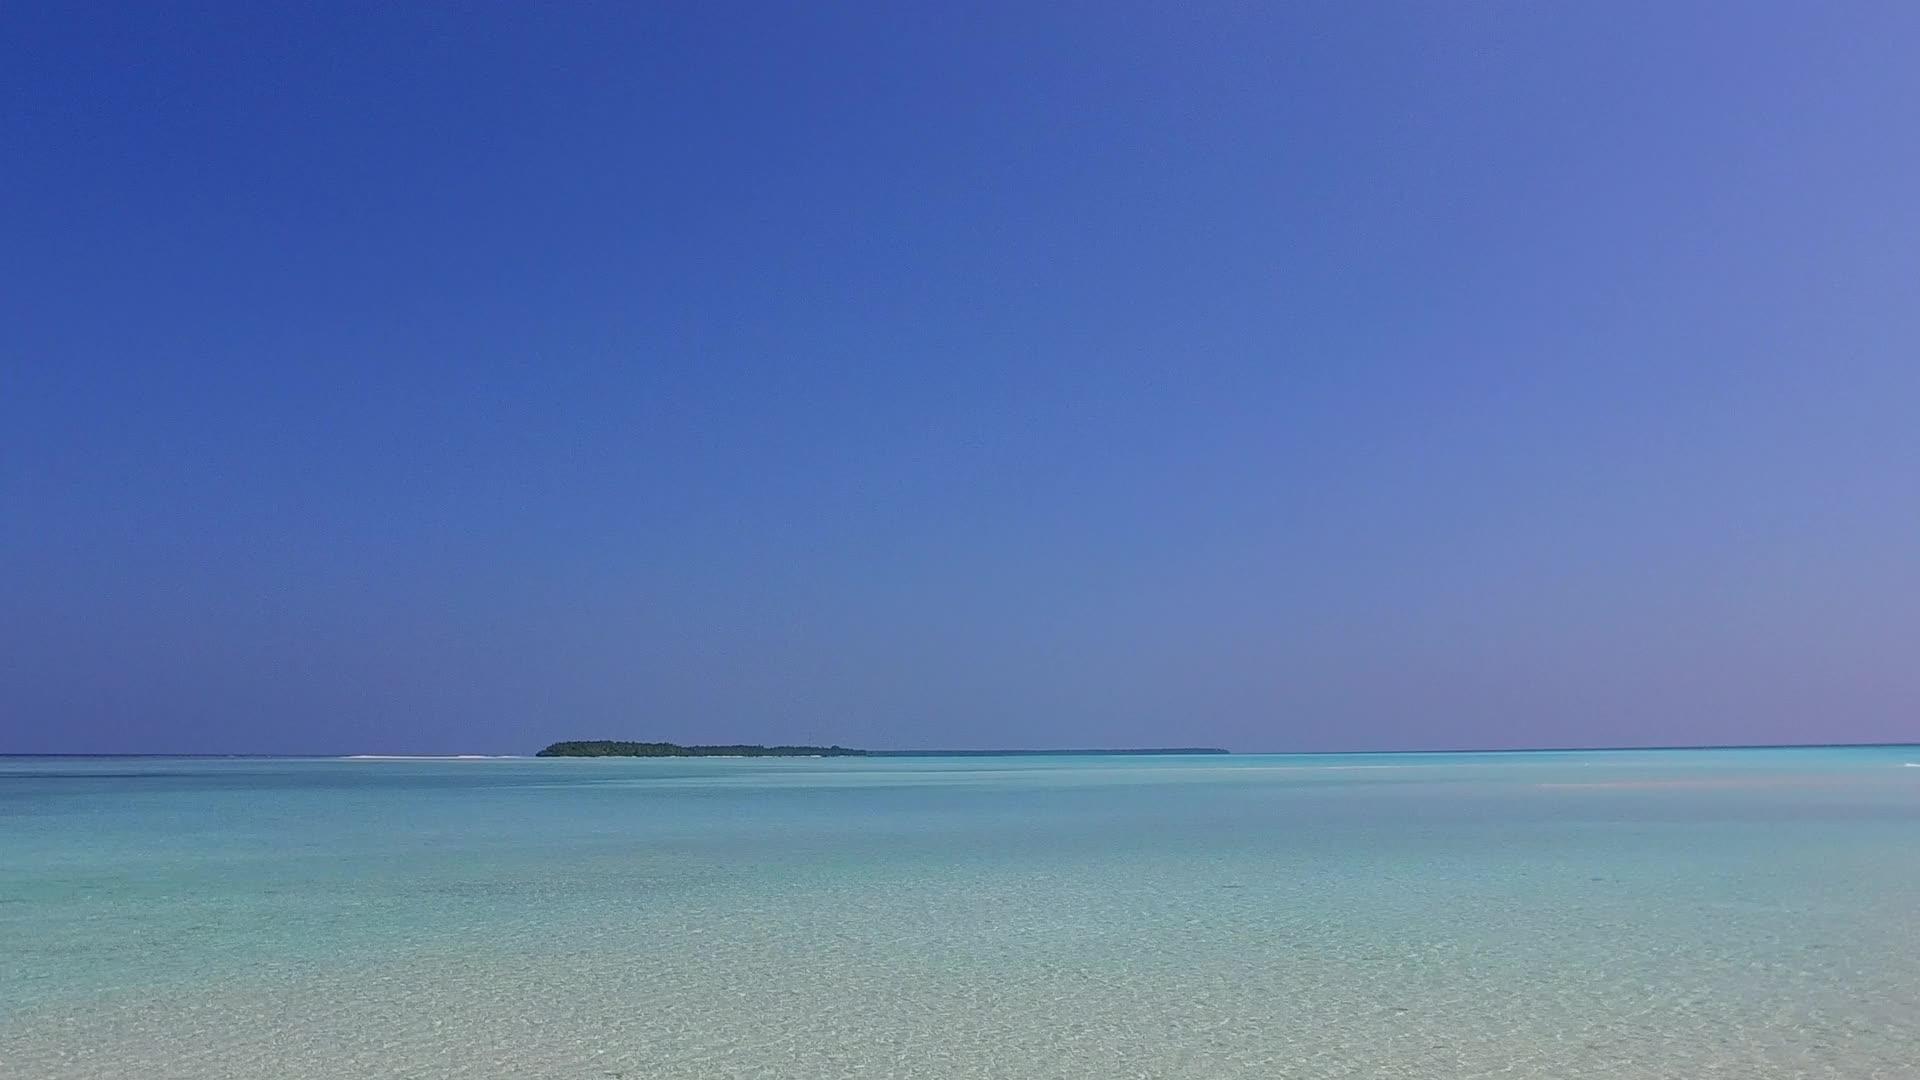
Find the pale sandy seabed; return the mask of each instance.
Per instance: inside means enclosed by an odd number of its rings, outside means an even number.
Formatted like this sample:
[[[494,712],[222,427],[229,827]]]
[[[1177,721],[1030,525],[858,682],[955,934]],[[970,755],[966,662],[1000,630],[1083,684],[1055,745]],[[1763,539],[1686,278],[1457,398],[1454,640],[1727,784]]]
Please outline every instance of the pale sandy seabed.
[[[372,772],[346,763],[186,763],[0,766],[7,857],[0,872],[0,1077],[40,1080],[410,1077],[646,1078],[959,1077],[1849,1078],[1920,1076],[1920,793],[1906,751],[1870,753],[1383,761],[1260,759],[1205,766],[1178,760],[720,762],[557,771],[543,762],[396,762]]]

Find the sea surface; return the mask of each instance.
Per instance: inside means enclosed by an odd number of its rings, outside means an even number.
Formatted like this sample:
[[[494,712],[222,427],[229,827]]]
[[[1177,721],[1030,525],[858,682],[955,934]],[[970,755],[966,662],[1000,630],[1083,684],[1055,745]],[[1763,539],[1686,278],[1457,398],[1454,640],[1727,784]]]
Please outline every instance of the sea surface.
[[[1920,1077],[1920,748],[1320,756],[623,760],[338,760],[0,759],[0,1076],[11,1078],[559,1078],[569,1080],[884,1078],[1796,1078]]]

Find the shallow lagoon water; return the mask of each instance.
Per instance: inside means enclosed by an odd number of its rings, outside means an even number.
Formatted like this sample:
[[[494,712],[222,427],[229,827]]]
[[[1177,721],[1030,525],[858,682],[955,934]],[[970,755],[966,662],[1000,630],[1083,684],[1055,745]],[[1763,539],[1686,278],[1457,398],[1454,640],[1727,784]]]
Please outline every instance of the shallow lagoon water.
[[[448,761],[0,759],[0,1076],[43,1078],[363,1077],[694,1078],[759,1077],[1608,1077],[1909,1077],[1920,1075],[1920,774],[1920,748],[1325,756]]]

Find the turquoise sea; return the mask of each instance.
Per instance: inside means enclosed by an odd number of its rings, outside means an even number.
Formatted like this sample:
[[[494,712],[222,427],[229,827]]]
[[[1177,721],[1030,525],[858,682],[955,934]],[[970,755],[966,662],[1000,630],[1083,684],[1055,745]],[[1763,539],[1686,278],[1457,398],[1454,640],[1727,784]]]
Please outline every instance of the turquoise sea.
[[[1920,748],[1320,756],[621,760],[378,760],[0,759],[0,1076],[11,1078],[817,1078],[1780,1078],[1920,1076]]]

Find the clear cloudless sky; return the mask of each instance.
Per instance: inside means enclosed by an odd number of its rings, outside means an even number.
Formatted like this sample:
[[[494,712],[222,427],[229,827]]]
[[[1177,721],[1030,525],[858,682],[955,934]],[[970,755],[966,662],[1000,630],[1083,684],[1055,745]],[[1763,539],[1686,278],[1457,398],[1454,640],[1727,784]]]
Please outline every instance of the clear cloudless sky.
[[[1216,744],[1248,750],[1920,739],[1920,13],[1915,3],[663,4],[20,4],[0,10],[0,752],[525,752],[564,737],[829,742],[878,747]]]

